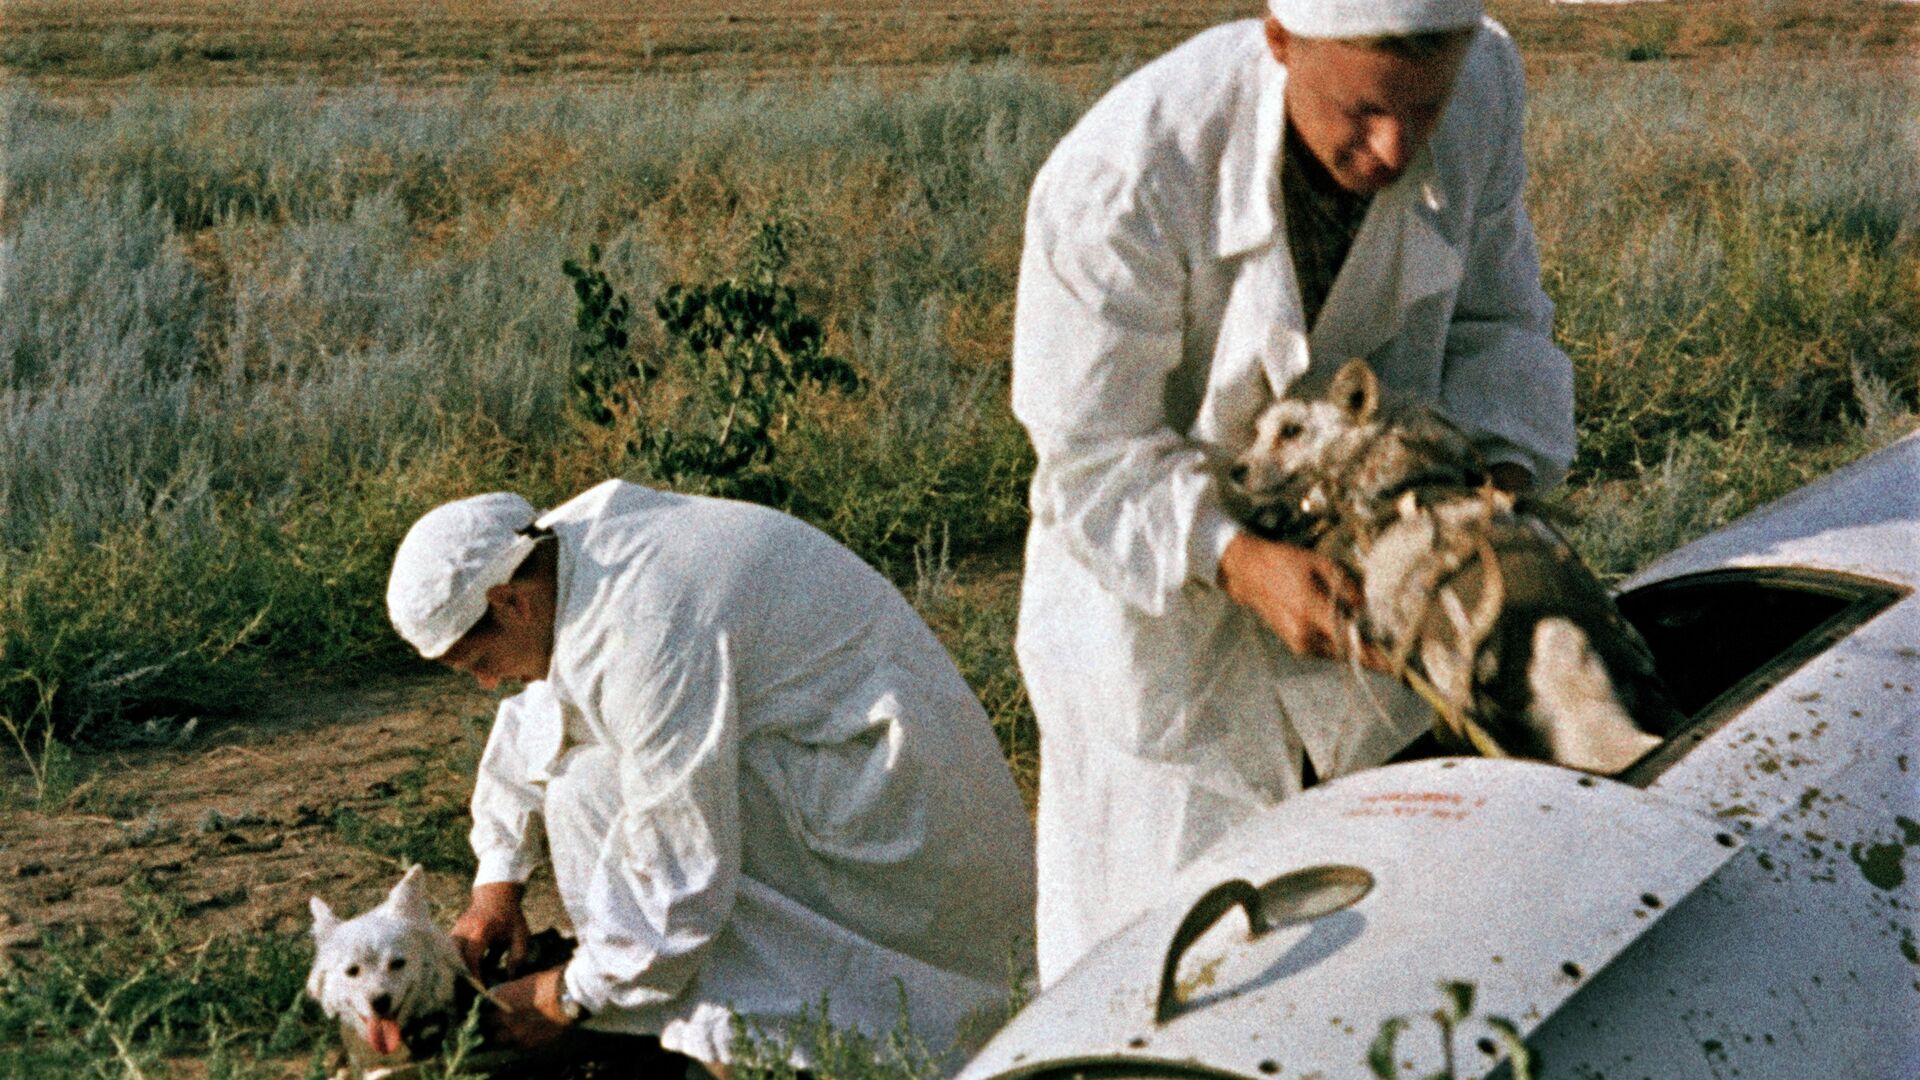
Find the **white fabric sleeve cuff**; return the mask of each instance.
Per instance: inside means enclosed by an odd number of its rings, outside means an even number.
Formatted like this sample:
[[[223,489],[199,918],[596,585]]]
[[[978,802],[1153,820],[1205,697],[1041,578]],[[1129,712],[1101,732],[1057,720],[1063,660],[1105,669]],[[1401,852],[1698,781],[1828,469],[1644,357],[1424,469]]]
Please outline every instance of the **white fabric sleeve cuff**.
[[[584,1006],[589,1012],[597,1014],[605,1007],[602,995],[586,993],[585,967],[577,947],[575,954],[563,968],[561,978],[568,997]]]
[[[1203,506],[1197,514],[1189,539],[1189,563],[1192,577],[1211,587],[1218,588],[1220,564],[1229,543],[1244,531],[1244,527],[1215,506]]]
[[[652,1008],[670,1000],[671,994],[645,987],[633,996],[639,1000],[617,1001],[618,991],[613,988],[614,981],[596,961],[591,943],[583,937],[577,943],[573,956],[562,970],[562,980],[571,998],[582,1005],[596,1019],[605,1019],[607,1014],[626,1013],[630,1020],[617,1025],[620,1030],[644,1033],[631,1025],[631,1018],[653,1012]]]
[[[473,882],[473,887],[504,882],[523,883],[529,879],[534,868],[534,861],[528,852],[506,849],[476,853],[478,865]]]

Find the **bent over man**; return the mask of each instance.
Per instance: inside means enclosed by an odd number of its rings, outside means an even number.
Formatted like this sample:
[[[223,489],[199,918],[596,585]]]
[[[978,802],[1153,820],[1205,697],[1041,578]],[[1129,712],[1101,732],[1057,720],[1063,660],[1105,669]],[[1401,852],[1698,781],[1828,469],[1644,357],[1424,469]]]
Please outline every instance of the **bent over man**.
[[[971,1035],[969,1016],[1002,1007],[1027,951],[1034,887],[1027,817],[984,712],[933,635],[887,580],[819,531],[779,512],[745,503],[681,496],[611,480],[540,516],[519,495],[489,494],[450,503],[423,516],[399,546],[387,599],[395,627],[422,655],[471,674],[484,686],[520,679],[528,689],[504,704],[475,788],[473,842],[480,861],[471,906],[453,930],[471,964],[490,947],[525,948],[520,893],[531,868],[540,817],[559,893],[579,941],[569,963],[497,987],[507,1041],[535,1045],[582,1021],[597,1029],[657,1035],[662,1046],[716,1067],[730,1061],[734,1017],[763,1028],[825,1005],[832,1024],[885,1036],[903,1020],[936,1053]]]
[[[1254,538],[1222,513],[1212,463],[1247,448],[1257,416],[1280,394],[1316,395],[1349,357],[1368,358],[1388,395],[1432,401],[1478,440],[1502,485],[1516,490],[1557,484],[1573,452],[1571,365],[1554,345],[1522,190],[1522,71],[1510,39],[1469,0],[1270,0],[1270,17],[1207,30],[1118,84],[1062,140],[1033,183],[1015,318],[1013,407],[1038,451],[1017,650],[1041,729],[1039,967],[1042,984],[1054,982],[1084,951],[1158,898],[1157,887],[1232,825],[1321,778],[1380,763],[1412,739],[1429,719],[1388,679],[1357,679],[1340,663],[1342,610],[1359,596],[1340,567],[1310,551]]]

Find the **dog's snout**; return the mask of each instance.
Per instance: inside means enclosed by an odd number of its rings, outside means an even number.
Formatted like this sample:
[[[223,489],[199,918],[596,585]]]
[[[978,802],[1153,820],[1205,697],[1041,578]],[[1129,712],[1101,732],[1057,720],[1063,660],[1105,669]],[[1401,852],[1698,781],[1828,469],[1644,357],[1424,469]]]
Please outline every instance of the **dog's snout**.
[[[1250,467],[1244,462],[1235,462],[1228,471],[1228,477],[1234,484],[1245,485],[1251,473]]]
[[[375,1017],[388,1017],[392,1015],[393,1000],[391,994],[381,993],[371,998],[369,1004]]]

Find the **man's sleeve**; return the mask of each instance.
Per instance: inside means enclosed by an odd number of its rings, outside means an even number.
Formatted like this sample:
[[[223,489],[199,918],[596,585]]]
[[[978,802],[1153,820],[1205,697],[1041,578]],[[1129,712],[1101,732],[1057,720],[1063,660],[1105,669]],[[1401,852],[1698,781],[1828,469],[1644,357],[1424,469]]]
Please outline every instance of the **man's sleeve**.
[[[1448,335],[1441,404],[1448,414],[1480,440],[1491,461],[1523,464],[1534,476],[1537,490],[1559,484],[1574,454],[1573,375],[1570,360],[1551,340],[1553,305],[1540,286],[1540,269],[1533,230],[1522,199],[1526,175],[1522,141],[1524,88],[1519,58],[1503,34],[1495,43],[1503,115],[1485,127],[1485,151],[1494,155],[1494,166],[1478,197],[1465,272]]]
[[[1032,490],[1034,518],[1062,535],[1074,556],[1111,590],[1145,612],[1157,614],[1188,581],[1215,582],[1220,552],[1237,529],[1220,508],[1204,451],[1167,425],[1166,383],[1182,357],[1188,271],[1165,205],[1139,177],[1105,162],[1055,158],[1036,181],[1029,208],[1014,328],[1013,409],[1033,440],[1038,459]]]
[[[527,765],[521,752],[521,732],[533,710],[557,710],[557,705],[544,683],[537,683],[501,702],[478,769],[471,804],[473,822],[468,838],[478,863],[474,886],[503,882],[525,882],[531,874],[539,847],[531,821],[541,811],[542,793],[527,780]]]
[[[633,1009],[662,1003],[676,996],[700,968],[705,950],[732,913],[741,860],[737,780],[736,704],[726,638],[713,630],[689,632],[666,619],[641,619],[626,626],[606,646],[607,659],[587,688],[591,708],[603,719],[617,753],[618,810],[597,861],[586,900],[592,918],[564,975],[570,992],[590,1010]]]

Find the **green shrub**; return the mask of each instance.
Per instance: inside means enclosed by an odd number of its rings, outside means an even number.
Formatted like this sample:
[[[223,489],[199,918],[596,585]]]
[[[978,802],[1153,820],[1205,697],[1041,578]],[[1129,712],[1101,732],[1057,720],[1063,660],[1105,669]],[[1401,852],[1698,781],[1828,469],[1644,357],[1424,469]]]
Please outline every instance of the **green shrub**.
[[[615,290],[600,264],[600,246],[592,244],[585,264],[569,259],[562,263],[563,273],[572,281],[576,300],[576,333],[572,381],[574,408],[589,422],[607,428],[632,416],[639,403],[629,397],[629,391],[644,390],[646,383],[658,375],[658,368],[633,359],[628,328],[632,306],[629,296]]]
[[[693,477],[729,482],[756,464],[772,462],[776,435],[793,425],[796,398],[807,386],[850,393],[862,382],[850,364],[826,352],[820,320],[801,311],[794,289],[780,279],[789,262],[788,243],[794,220],[778,213],[761,223],[750,247],[746,273],[704,285],[671,285],[655,302],[655,310],[670,337],[679,344],[697,389],[690,397],[693,415],[687,427],[675,424],[650,431],[645,450],[653,473],[672,483]],[[740,486],[735,482],[723,485],[723,491]]]
[[[852,366],[825,351],[822,323],[800,309],[794,289],[782,281],[794,219],[777,212],[761,223],[748,252],[746,272],[702,285],[671,284],[652,305],[678,355],[672,365],[632,358],[628,329],[631,301],[613,288],[599,263],[599,247],[590,246],[587,264],[565,261],[562,271],[573,280],[576,297],[577,359],[573,382],[576,407],[589,422],[619,433],[625,453],[642,458],[647,475],[671,485],[776,503],[785,502],[786,485],[770,470],[778,437],[794,425],[799,396],[807,387],[853,393],[862,383]],[[678,390],[678,401],[664,408],[654,400]]]

